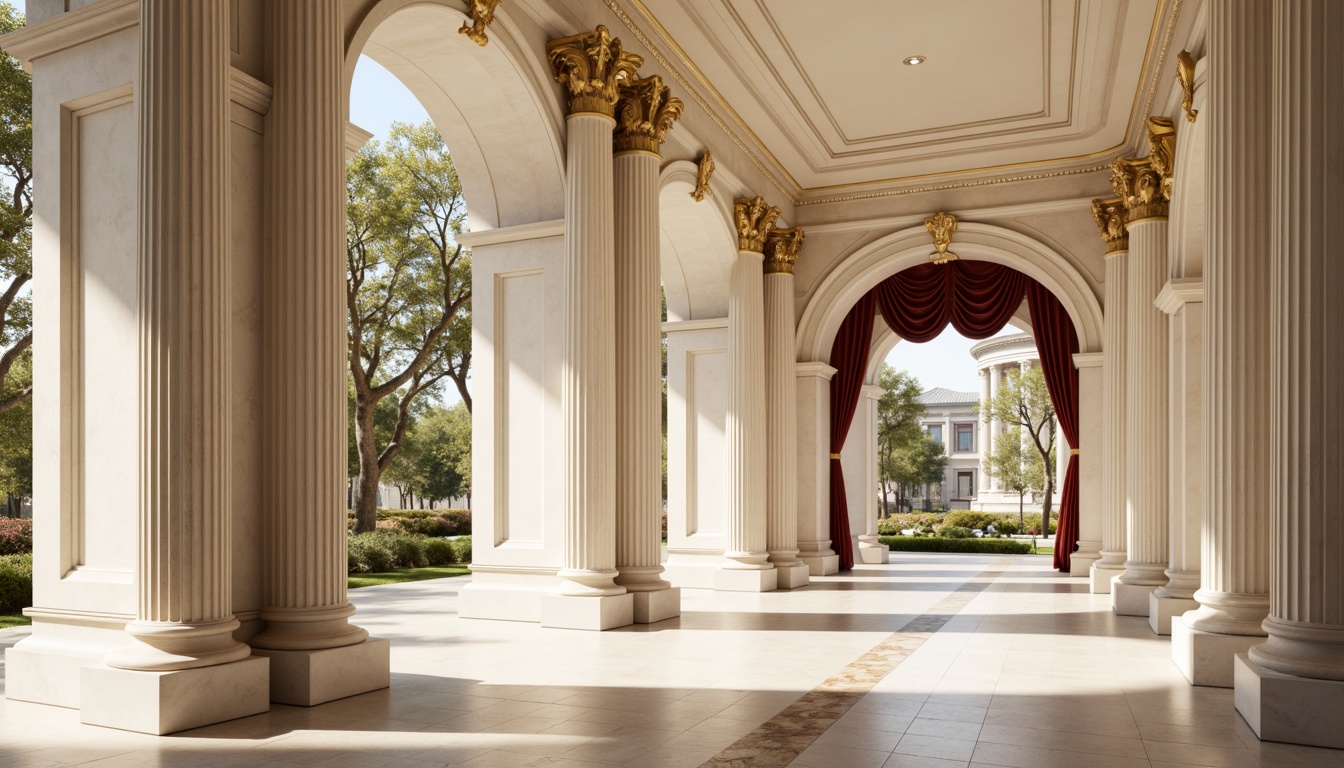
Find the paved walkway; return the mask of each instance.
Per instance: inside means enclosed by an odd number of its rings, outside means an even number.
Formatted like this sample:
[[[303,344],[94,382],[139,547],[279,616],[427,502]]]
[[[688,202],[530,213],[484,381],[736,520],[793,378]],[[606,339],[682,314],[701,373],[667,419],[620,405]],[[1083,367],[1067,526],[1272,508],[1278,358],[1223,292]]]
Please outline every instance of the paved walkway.
[[[350,766],[426,768],[448,765],[577,768],[771,765],[912,768],[978,765],[1030,768],[1300,765],[1344,767],[1344,752],[1258,742],[1233,709],[1231,690],[1191,688],[1169,660],[1169,641],[1152,635],[1144,619],[1113,616],[1107,596],[1088,595],[1084,581],[1055,575],[1047,558],[902,554],[887,566],[859,566],[854,575],[818,579],[807,589],[761,595],[684,590],[682,618],[605,633],[543,629],[535,625],[457,619],[457,595],[466,578],[361,589],[351,593],[363,625],[392,641],[393,688],[309,709],[276,706],[267,714],[161,738],[83,726],[74,711],[0,700],[0,767],[101,766]],[[5,632],[0,647],[17,641],[16,633]]]

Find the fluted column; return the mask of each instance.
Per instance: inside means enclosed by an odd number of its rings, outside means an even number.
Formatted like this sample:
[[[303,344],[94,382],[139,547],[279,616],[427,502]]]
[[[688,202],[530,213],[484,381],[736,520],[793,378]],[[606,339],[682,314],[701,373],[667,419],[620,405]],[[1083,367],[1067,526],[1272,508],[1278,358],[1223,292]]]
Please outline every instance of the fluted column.
[[[1273,498],[1272,427],[1271,287],[1274,279],[1270,257],[1271,245],[1267,198],[1270,191],[1271,124],[1270,69],[1265,63],[1273,60],[1271,4],[1249,0],[1230,0],[1209,5],[1209,101],[1197,119],[1208,120],[1208,176],[1205,302],[1207,333],[1205,419],[1205,506],[1201,587],[1194,596],[1201,606],[1180,618],[1186,632],[1173,623],[1173,655],[1178,665],[1195,684],[1232,686],[1233,656],[1258,641],[1269,606],[1268,517]]]
[[[132,670],[180,670],[238,661],[251,655],[248,646],[232,639],[239,624],[232,613],[230,451],[232,425],[228,376],[230,359],[229,146],[229,84],[228,4],[225,0],[179,3],[168,0],[145,0],[141,3],[140,168],[140,414],[140,496],[136,619],[125,628],[136,642],[106,658],[109,666]]]
[[[989,420],[989,440],[982,454],[982,459],[987,459],[993,451],[998,437],[1002,432],[1002,425],[999,417],[995,416]],[[991,401],[999,395],[1002,378],[999,365],[990,365],[989,370],[989,388]],[[991,491],[1003,491],[1002,481],[995,475],[991,475],[989,479]]]
[[[798,500],[797,393],[795,351],[794,268],[804,237],[802,228],[772,230],[767,237],[764,268],[765,368],[765,400],[767,421],[766,488],[767,523],[767,548],[770,560],[779,572],[778,586],[784,588],[803,586],[809,582],[809,567],[798,558]]]
[[[657,75],[621,85],[617,113],[620,117],[614,139],[614,202],[616,349],[616,565],[620,573],[615,582],[634,594],[635,622],[650,623],[680,615],[680,593],[661,577],[661,407],[659,231],[658,184],[661,144],[683,108]]]
[[[1166,315],[1154,304],[1167,277],[1168,202],[1161,190],[1161,178],[1148,157],[1137,160],[1117,159],[1112,179],[1113,187],[1126,198],[1128,232],[1126,342],[1126,436],[1127,558],[1124,571],[1112,586],[1112,605],[1117,615],[1150,616],[1149,597],[1156,587],[1165,584],[1168,561],[1168,388],[1168,340]]]
[[[1126,345],[1128,235],[1125,231],[1125,207],[1122,199],[1093,200],[1093,213],[1107,247],[1105,266],[1104,360],[1103,371],[1101,508],[1102,540],[1100,557],[1091,568],[1091,592],[1096,593],[1111,593],[1111,579],[1123,572],[1126,555],[1127,518],[1125,461],[1126,457]]]
[[[729,496],[728,503],[728,542],[723,568],[716,573],[716,589],[766,591],[777,588],[777,575],[768,559],[765,487],[766,469],[766,438],[763,279],[762,264],[765,239],[780,211],[759,197],[734,201],[738,236],[738,254],[731,271],[729,301],[729,384],[727,421]]]
[[[1344,226],[1338,204],[1344,189],[1337,162],[1344,153],[1343,110],[1338,99],[1344,80],[1337,43],[1344,31],[1344,14],[1336,3],[1325,0],[1275,1],[1273,18],[1279,69],[1274,104],[1274,175],[1271,260],[1276,278],[1272,320],[1273,380],[1269,401],[1273,404],[1272,584],[1269,615],[1263,625],[1269,640],[1250,649],[1250,660],[1266,670],[1303,678],[1344,682],[1344,518],[1339,497],[1339,481],[1344,472],[1344,282]],[[1320,719],[1344,705],[1344,685],[1316,686],[1336,706],[1314,714]],[[1344,746],[1344,738],[1336,734],[1334,747]],[[1239,710],[1242,685],[1237,679]]]
[[[618,39],[612,39],[601,25],[595,31],[550,41],[546,49],[558,79],[566,88],[569,98],[566,126],[565,340],[561,405],[564,412],[564,552],[558,594],[543,602],[542,625],[602,629],[633,623],[633,602],[624,586],[616,585],[615,437],[615,374],[613,174],[612,142],[618,85],[634,79],[642,58],[624,52]],[[627,596],[612,608],[559,598],[603,598]]]
[[[889,562],[889,547],[881,543],[877,527],[879,509],[875,491],[878,485],[877,469],[878,463],[878,404],[885,392],[880,386],[864,385],[861,390],[860,399],[846,445],[857,443],[862,459],[862,467],[852,476],[859,481],[856,493],[847,492],[850,508],[852,529],[855,533],[855,561],[870,564],[884,564]],[[853,520],[855,511],[862,516],[858,524]],[[844,475],[847,481],[851,476],[847,467]]]
[[[990,455],[992,448],[991,427],[987,420],[980,418],[977,425],[978,451],[982,461]],[[977,373],[980,379],[980,408],[982,413],[988,408],[991,397],[991,386],[989,372],[986,368],[980,368]],[[991,489],[990,475],[982,466],[977,469],[977,495],[985,494]]]
[[[307,651],[358,644],[367,639],[367,631],[348,622],[355,610],[347,599],[346,510],[347,350],[344,264],[331,256],[344,250],[345,216],[344,132],[342,97],[342,31],[339,2],[331,0],[298,0],[268,5],[274,97],[266,118],[263,222],[267,252],[263,265],[263,376],[267,383],[262,409],[264,555],[261,617],[267,624],[251,643],[268,650]]]

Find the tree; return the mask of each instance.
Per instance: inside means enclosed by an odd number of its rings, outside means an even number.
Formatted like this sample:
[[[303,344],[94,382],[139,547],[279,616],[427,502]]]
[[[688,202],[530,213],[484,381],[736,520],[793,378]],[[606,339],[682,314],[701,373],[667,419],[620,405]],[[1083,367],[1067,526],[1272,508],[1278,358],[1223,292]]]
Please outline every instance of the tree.
[[[882,515],[889,516],[888,497],[894,485],[898,493],[898,506],[904,503],[907,488],[941,481],[948,461],[943,448],[921,429],[920,420],[926,409],[918,400],[921,390],[920,384],[912,375],[885,364],[879,373],[878,383],[885,391],[878,403],[878,466]]]
[[[1027,493],[1041,488],[1045,482],[1045,470],[1040,455],[1033,450],[1023,450],[1021,427],[1014,426],[998,436],[991,451],[984,459],[984,471],[1000,480],[1004,487],[1019,493],[1019,527],[1025,531],[1024,501]]]
[[[3,516],[18,518],[23,500],[32,496],[32,401],[30,397],[21,400],[0,414],[0,491],[7,495]],[[7,378],[0,387],[0,398],[12,398],[19,390],[31,388],[32,374],[31,367],[32,359],[30,354],[24,354],[17,359]]]
[[[998,420],[1008,428],[1019,428],[1025,431],[1028,443],[1035,451],[1034,459],[1022,453],[1020,463],[1039,462],[1042,480],[1037,484],[1030,486],[1030,490],[1043,490],[1042,516],[1042,535],[1049,534],[1055,478],[1054,473],[1053,449],[1056,435],[1055,415],[1042,370],[1038,367],[1031,367],[1025,371],[1014,369],[1008,371],[993,399],[981,408],[981,417],[990,422]],[[994,455],[999,454],[1001,435],[994,445]],[[999,466],[993,471],[1007,473],[1007,466]],[[1006,474],[999,474],[1000,479],[1006,478]]]
[[[0,287],[0,386],[0,415],[27,401],[32,393],[31,366],[21,366],[20,360],[29,356],[32,342],[32,316],[31,293],[27,285],[31,279],[32,213],[32,80],[14,57],[0,54],[0,140]],[[0,6],[0,34],[23,28],[24,17],[7,4]],[[26,438],[16,435],[14,439],[24,439],[31,449],[31,431]]]
[[[419,494],[432,502],[466,496],[470,508],[471,478],[471,414],[462,402],[450,408],[438,406],[429,409],[416,424],[415,439],[418,446],[414,475],[419,483]]]
[[[456,170],[437,130],[429,123],[413,126],[394,122],[385,148],[374,141],[359,151],[347,166],[347,297],[350,370],[355,402],[353,423],[359,467],[355,491],[356,532],[371,531],[375,526],[378,482],[402,448],[417,398],[437,390],[444,380],[453,382],[468,411],[472,401],[467,385],[470,366],[470,257],[455,240],[465,224],[466,207]],[[390,398],[396,403],[396,416],[390,435],[380,441],[376,422],[380,403]]]

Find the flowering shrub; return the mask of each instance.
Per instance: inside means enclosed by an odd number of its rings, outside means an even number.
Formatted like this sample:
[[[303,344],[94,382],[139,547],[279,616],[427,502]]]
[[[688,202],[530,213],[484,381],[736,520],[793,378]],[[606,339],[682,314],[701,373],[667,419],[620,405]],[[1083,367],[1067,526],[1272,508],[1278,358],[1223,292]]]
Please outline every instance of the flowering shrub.
[[[31,553],[33,548],[32,529],[32,519],[0,518],[0,555],[7,555]]]

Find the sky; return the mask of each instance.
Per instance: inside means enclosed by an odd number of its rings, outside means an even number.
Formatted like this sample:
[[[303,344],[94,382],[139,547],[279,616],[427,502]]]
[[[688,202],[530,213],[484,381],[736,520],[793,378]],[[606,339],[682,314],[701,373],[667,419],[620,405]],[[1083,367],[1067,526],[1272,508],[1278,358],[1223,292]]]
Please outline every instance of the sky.
[[[978,393],[980,389],[976,363],[970,354],[971,347],[978,342],[961,336],[949,326],[942,334],[930,342],[918,344],[903,341],[897,344],[886,358],[886,362],[894,368],[911,373],[926,391],[935,387],[941,387],[960,392]],[[1015,326],[1008,325],[996,337],[1021,333]]]

